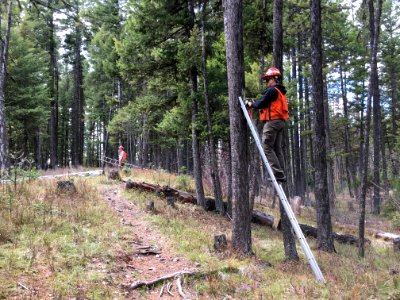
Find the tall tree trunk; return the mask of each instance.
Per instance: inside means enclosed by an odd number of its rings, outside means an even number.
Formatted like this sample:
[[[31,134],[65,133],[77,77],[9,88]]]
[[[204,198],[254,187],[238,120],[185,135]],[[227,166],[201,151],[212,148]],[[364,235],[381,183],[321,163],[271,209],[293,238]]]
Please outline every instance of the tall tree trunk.
[[[341,63],[339,72],[340,76],[341,89],[343,104],[343,112],[345,121],[344,130],[345,157],[345,166],[347,183],[349,191],[350,197],[352,198],[354,197],[353,190],[355,180],[354,177],[354,167],[352,157],[351,145],[349,133],[349,122],[348,107],[347,90],[344,77]]]
[[[47,24],[49,29],[49,46],[48,51],[50,59],[49,69],[50,79],[49,87],[50,105],[50,147],[50,168],[55,168],[58,163],[58,70],[56,50],[56,45],[54,27],[55,29],[53,16],[54,10],[50,8],[48,12]],[[48,0],[48,6],[53,7],[53,0]]]
[[[331,209],[333,209],[335,205],[335,199],[336,197],[334,187],[334,171],[333,173],[334,165],[334,160],[331,156],[331,153],[335,151],[331,148],[330,117],[328,97],[327,77],[325,73],[324,78],[324,112],[325,132],[326,136],[327,164],[327,179],[329,199]]]
[[[243,35],[242,0],[223,0],[224,16],[224,24],[226,51],[229,99],[230,127],[232,165],[232,246],[239,253],[246,255],[252,254],[251,244],[251,227],[250,225],[251,213],[249,209],[248,192],[248,178],[247,161],[242,158],[247,157],[248,141],[246,123],[245,118],[238,103],[238,98],[242,93],[244,86],[244,68]]]
[[[299,195],[302,199],[304,203],[308,203],[308,196],[306,192],[307,190],[307,172],[306,168],[307,164],[307,143],[306,136],[303,134],[305,130],[304,102],[303,67],[302,51],[303,43],[303,34],[299,33],[298,36],[298,55],[297,55],[299,63],[298,64],[298,75],[299,97],[299,101],[300,139],[300,154],[301,186],[300,195]]]
[[[148,118],[147,113],[143,113],[142,116],[142,131],[140,141],[141,139],[140,156],[140,163],[141,167],[145,167],[146,168],[148,163],[149,145],[149,137]]]
[[[309,94],[310,96],[309,82],[307,78],[304,78],[305,90],[305,99],[306,121],[306,127],[308,132],[309,132],[307,136],[308,140],[309,149],[310,155],[309,153],[310,161],[311,174],[312,180],[311,189],[314,190],[315,182],[315,171],[314,156],[314,152],[311,131],[312,133],[312,115],[310,103],[310,99]]]
[[[362,175],[364,166],[363,165],[364,158],[362,149],[365,142],[364,138],[365,136],[365,128],[364,111],[365,101],[363,96],[361,94],[361,98],[360,105],[361,109],[359,113],[359,125],[360,123],[359,130],[359,146],[360,152],[359,150],[358,165],[357,163],[358,169],[358,174],[361,179]],[[358,96],[356,93],[356,97],[355,101],[358,102]]]
[[[254,143],[250,150],[251,159],[249,158],[250,164],[250,168],[249,175],[250,179],[249,190],[249,195],[250,211],[252,211],[254,206],[255,197],[259,192],[260,184],[263,178],[261,161],[258,148],[255,143]],[[261,93],[264,89],[262,76],[263,76],[265,69],[265,30],[263,25],[260,30],[260,34],[259,38],[261,47],[260,49],[259,64],[259,77],[258,88]],[[262,24],[265,24],[266,12],[266,0],[262,0],[260,9],[262,16]],[[254,118],[254,124],[260,137],[262,133],[263,124],[260,120]]]
[[[300,196],[303,194],[302,189],[302,174],[300,156],[300,147],[299,124],[299,119],[298,110],[299,110],[297,105],[295,105],[292,113],[293,117],[293,138],[292,142],[293,146],[293,153],[294,165],[293,165],[295,184],[294,182],[295,191],[295,195]],[[295,98],[297,101],[297,85],[298,81],[297,72],[297,59],[296,50],[294,46],[292,49],[292,79],[295,83],[294,92]]]
[[[372,214],[380,214],[380,204],[381,200],[380,191],[380,156],[381,148],[380,150],[381,138],[381,117],[380,98],[379,87],[379,83],[377,67],[377,57],[379,39],[380,27],[380,22],[382,6],[382,0],[378,0],[378,5],[376,15],[374,18],[374,8],[372,2],[370,8],[370,18],[374,19],[372,24],[371,22],[370,33],[375,42],[376,39],[376,47],[374,44],[374,52],[371,51],[371,55],[375,55],[374,62],[375,66],[371,69],[373,86],[372,90],[373,104],[373,128],[374,142],[373,146],[374,154],[373,166],[374,184],[373,205]]]
[[[36,128],[34,131],[34,153],[36,168],[38,169],[42,169],[43,164],[42,157],[42,148],[41,137],[39,128]]]
[[[82,165],[83,159],[84,128],[84,109],[83,82],[83,72],[82,67],[81,48],[82,40],[81,31],[77,23],[75,34],[75,47],[74,51],[75,55],[74,68],[74,92],[72,108],[71,113],[72,117],[71,124],[71,155],[72,165],[75,167]]]
[[[388,144],[390,160],[392,165],[392,173],[395,178],[399,175],[399,167],[400,169],[399,158],[393,153],[393,149],[397,143],[398,137],[398,131],[397,120],[399,119],[398,114],[397,100],[398,96],[398,91],[397,93],[398,86],[396,73],[392,70],[390,76],[391,80],[390,87],[391,85],[391,93],[390,91],[391,97],[391,140]]]
[[[191,109],[192,121],[191,127],[192,133],[192,143],[194,176],[196,188],[197,204],[205,208],[205,200],[204,189],[202,179],[202,166],[201,161],[200,148],[199,133],[196,125],[198,116],[198,99],[197,95],[198,87],[197,81],[198,77],[198,72],[197,67],[193,65],[190,70],[190,77],[191,97],[192,105]],[[189,23],[187,29],[187,36],[190,37],[191,31],[194,27],[195,17],[194,5],[193,0],[189,0],[188,5]]]
[[[225,143],[228,147],[223,147],[224,151],[226,154],[225,164],[226,166],[227,188],[227,213],[231,218],[232,216],[232,163],[231,148],[230,139]]]
[[[5,104],[5,87],[7,70],[8,58],[8,54],[10,38],[10,33],[12,22],[12,6],[13,0],[9,0],[8,4],[7,21],[5,37],[0,40],[0,177],[4,170],[8,167],[9,163],[8,156],[8,137],[6,125]],[[0,25],[1,23],[1,14],[0,16]]]
[[[369,16],[370,40],[370,69],[369,88],[365,129],[363,152],[363,165],[361,194],[359,228],[359,256],[364,258],[365,252],[365,210],[367,187],[369,148],[369,140],[371,117],[371,110],[372,100],[375,104],[375,98],[379,98],[378,83],[377,60],[377,55],[379,35],[380,18],[382,6],[382,0],[378,0],[378,4],[376,16],[375,17],[374,4],[373,0],[368,0]]]
[[[274,66],[278,68],[283,74],[283,29],[282,25],[283,13],[283,0],[274,0],[273,7],[273,58]],[[281,203],[280,204],[280,211],[282,230],[285,254],[286,258],[290,260],[298,260],[298,256],[296,248],[295,239],[292,230],[290,222],[286,213]],[[289,141],[287,132],[288,132],[286,127],[284,135],[284,157],[287,162],[287,153],[289,153]],[[289,166],[285,166],[286,174],[289,181],[290,175],[289,170]],[[284,184],[285,194],[288,194],[288,185]]]
[[[387,200],[389,196],[389,185],[387,169],[386,154],[385,150],[386,140],[386,130],[385,125],[381,123],[380,129],[381,143],[380,148],[381,152],[382,164],[382,169],[384,185],[384,191],[385,195],[384,196],[384,200]]]
[[[317,242],[317,247],[324,251],[331,252],[335,251],[333,240],[331,219],[327,183],[327,168],[326,145],[325,118],[323,89],[322,58],[322,41],[321,18],[321,0],[311,0],[310,6],[311,16],[311,59],[312,69],[313,103],[315,115],[313,119],[314,123],[313,129],[314,137],[314,152],[315,174],[315,195],[317,207],[317,229],[318,233]]]
[[[209,146],[209,151],[211,163],[211,176],[213,184],[214,195],[215,199],[216,209],[219,213],[224,214],[225,212],[223,203],[221,186],[220,182],[219,173],[218,162],[215,147],[214,137],[212,129],[211,116],[208,87],[207,64],[206,40],[205,33],[205,22],[206,12],[207,0],[203,1],[203,7],[201,24],[202,42],[202,68],[204,87],[204,91],[205,109],[207,121],[208,138]]]

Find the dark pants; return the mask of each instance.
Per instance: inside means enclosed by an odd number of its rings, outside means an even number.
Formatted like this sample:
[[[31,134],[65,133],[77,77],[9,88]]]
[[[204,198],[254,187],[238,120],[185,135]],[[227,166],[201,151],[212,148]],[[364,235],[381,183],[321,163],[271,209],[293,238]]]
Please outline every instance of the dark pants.
[[[283,134],[284,134],[285,120],[272,120],[266,122],[263,128],[262,142],[263,148],[269,163],[273,171],[276,178],[280,179],[285,177],[284,170],[284,157],[282,147]]]

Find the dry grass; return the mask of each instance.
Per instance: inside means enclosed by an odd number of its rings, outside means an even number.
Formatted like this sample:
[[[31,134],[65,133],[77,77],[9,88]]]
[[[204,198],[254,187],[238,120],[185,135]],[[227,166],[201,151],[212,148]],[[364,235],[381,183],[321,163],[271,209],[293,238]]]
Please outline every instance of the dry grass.
[[[190,284],[192,293],[200,299],[400,299],[400,254],[393,252],[392,248],[377,244],[367,247],[365,259],[358,258],[356,247],[336,244],[337,254],[329,254],[315,250],[315,240],[309,239],[309,243],[326,279],[327,284],[318,284],[300,248],[301,261],[297,263],[285,263],[281,232],[256,225],[252,226],[252,239],[255,256],[245,259],[236,257],[230,247],[222,254],[213,251],[213,238],[215,234],[225,233],[230,241],[231,224],[228,219],[211,212],[204,212],[201,208],[191,205],[177,204],[177,208],[170,208],[163,199],[152,194],[130,191],[124,194],[144,209],[148,200],[154,200],[157,214],[147,214],[145,218],[167,238],[178,253],[191,261],[200,263],[205,271],[220,269],[218,273],[202,278],[186,279],[185,286]],[[60,194],[56,192],[55,181],[37,181],[20,183],[16,192],[11,187],[3,185],[0,195],[0,298],[32,299],[60,298],[67,299],[107,299],[124,297],[109,282],[108,271],[116,265],[115,249],[129,247],[124,243],[125,233],[114,214],[98,195],[94,185],[98,183],[115,184],[101,179],[81,179],[74,181],[78,192],[70,194]],[[129,175],[133,180],[188,187],[193,190],[193,182],[187,177],[181,177],[160,171],[135,170]],[[277,204],[275,210],[270,210],[271,200],[256,203],[258,208],[273,214],[277,220],[279,216]],[[311,208],[302,211],[301,222],[313,223],[315,213]],[[346,211],[346,203],[343,199],[343,207],[339,200],[338,215]],[[386,224],[384,218],[377,218],[382,224]],[[143,290],[143,296],[150,295]],[[19,283],[30,289],[25,290]]]
[[[229,249],[224,254],[214,253],[213,248],[213,235],[224,232],[230,240],[231,226],[229,220],[214,213],[202,211],[199,207],[178,204],[177,209],[173,209],[167,205],[163,199],[145,193],[130,191],[125,194],[136,203],[140,203],[144,207],[146,199],[150,198],[155,201],[158,211],[157,215],[148,215],[148,220],[170,239],[179,253],[195,262],[200,262],[205,270],[223,269],[234,267],[239,269],[239,273],[221,272],[217,275],[191,281],[198,298],[224,299],[398,299],[400,295],[400,253],[394,253],[392,248],[378,244],[367,247],[365,259],[358,258],[358,247],[336,244],[337,253],[330,254],[315,250],[315,239],[308,240],[314,254],[327,281],[327,284],[317,284],[313,273],[299,246],[298,251],[301,256],[301,261],[297,263],[290,263],[284,262],[284,254],[281,233],[275,230],[254,225],[252,231],[255,257],[248,259],[237,258]],[[312,224],[315,218],[315,211],[310,208],[302,211],[301,222]],[[269,209],[271,203],[266,202],[256,203],[258,208],[272,214],[279,220],[278,204],[274,210]],[[131,179],[149,182],[154,182],[155,174],[146,170],[146,174],[138,174]],[[173,176],[166,175],[168,179],[168,184],[174,187]],[[385,223],[385,219],[381,218],[381,222]]]
[[[32,299],[59,298],[105,298],[115,292],[115,288],[102,284],[107,277],[107,271],[113,264],[114,246],[123,234],[119,221],[114,217],[113,213],[98,195],[97,190],[86,180],[80,179],[74,181],[76,192],[68,193],[57,193],[55,181],[36,181],[28,182],[18,185],[17,191],[13,191],[9,186],[4,186],[0,196],[0,298]]]

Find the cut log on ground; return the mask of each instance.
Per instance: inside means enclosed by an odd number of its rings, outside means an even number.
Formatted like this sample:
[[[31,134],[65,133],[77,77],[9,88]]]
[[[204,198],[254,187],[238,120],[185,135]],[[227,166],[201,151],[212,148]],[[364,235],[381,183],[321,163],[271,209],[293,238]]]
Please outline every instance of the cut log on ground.
[[[340,243],[354,245],[358,245],[359,239],[356,237],[352,235],[348,234],[340,234],[333,232],[333,238],[339,242]],[[302,231],[305,236],[310,236],[316,238],[317,238],[317,228],[314,227],[306,224],[299,224]],[[368,239],[366,239],[366,243],[370,244],[372,242]]]
[[[385,232],[377,232],[375,235],[376,238],[380,238],[386,241],[393,241],[398,238],[400,238],[400,236],[396,234]]]
[[[255,210],[253,210],[252,215],[252,222],[258,224],[268,226],[272,228],[274,221],[274,217],[271,215],[269,215],[261,211]]]
[[[161,186],[153,184],[145,183],[136,183],[129,180],[126,184],[126,189],[130,189],[134,188],[158,193],[159,194],[167,196],[173,196],[179,201],[185,203],[197,204],[196,198],[194,194],[174,189],[167,186]],[[267,226],[272,227],[274,222],[274,217],[258,210],[254,210],[252,213],[252,222],[263,226]],[[348,234],[343,234],[333,233],[333,238],[340,243],[354,245],[358,245],[358,237]],[[317,238],[317,229],[309,225],[303,224],[299,224],[305,236],[309,236]],[[206,200],[207,206],[207,210],[215,210],[215,200],[207,196]],[[366,238],[366,242],[370,244],[372,242]],[[279,231],[279,225],[278,228]]]

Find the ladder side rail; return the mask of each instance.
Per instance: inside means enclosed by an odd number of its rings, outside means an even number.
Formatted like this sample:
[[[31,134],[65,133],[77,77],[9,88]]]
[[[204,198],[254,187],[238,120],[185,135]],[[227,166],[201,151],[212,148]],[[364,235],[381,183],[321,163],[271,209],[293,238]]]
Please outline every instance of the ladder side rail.
[[[258,134],[254,127],[246,108],[241,97],[239,97],[240,104],[243,111],[248,124],[250,128],[258,149],[263,160],[265,166],[274,186],[274,187],[278,194],[281,202],[289,219],[294,230],[298,238],[304,252],[318,281],[325,282],[323,275],[314,257],[294,214],[284,192],[281,187],[276,180],[274,174],[262,147]]]

